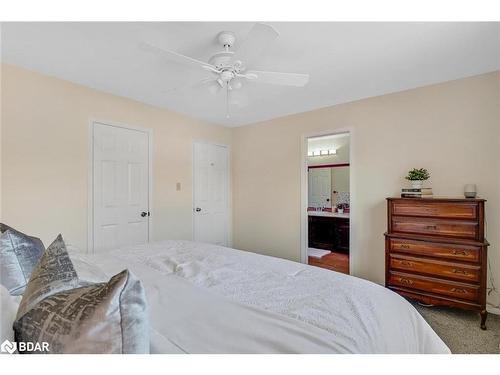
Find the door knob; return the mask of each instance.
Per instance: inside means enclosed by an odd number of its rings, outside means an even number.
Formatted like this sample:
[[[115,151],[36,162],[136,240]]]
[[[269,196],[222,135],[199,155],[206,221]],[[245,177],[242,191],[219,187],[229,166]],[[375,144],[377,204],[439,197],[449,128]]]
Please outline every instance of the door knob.
[[[197,207],[195,210],[196,212],[200,212],[201,210],[201,208]]]
[[[141,217],[145,217],[149,214],[147,212],[141,212]]]

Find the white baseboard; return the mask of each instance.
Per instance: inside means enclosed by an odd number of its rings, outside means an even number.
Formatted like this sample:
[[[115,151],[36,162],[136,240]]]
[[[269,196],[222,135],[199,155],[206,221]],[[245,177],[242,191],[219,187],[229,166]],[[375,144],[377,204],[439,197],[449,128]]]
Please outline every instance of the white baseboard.
[[[487,312],[492,314],[499,315],[500,315],[500,308],[493,307],[489,306],[487,306]]]

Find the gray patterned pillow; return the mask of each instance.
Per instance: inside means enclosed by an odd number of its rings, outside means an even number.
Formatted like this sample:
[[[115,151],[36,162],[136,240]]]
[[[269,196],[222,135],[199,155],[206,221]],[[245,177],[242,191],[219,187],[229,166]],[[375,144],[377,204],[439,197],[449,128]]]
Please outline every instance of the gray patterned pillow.
[[[0,283],[6,287],[11,295],[19,295],[23,294],[33,269],[36,265],[41,257],[45,249],[41,240],[37,238],[26,235],[0,222]]]
[[[47,250],[32,275],[22,300],[14,326],[16,342],[38,342],[43,350],[43,342],[48,343],[50,353],[149,353],[149,330],[146,297],[141,282],[127,269],[114,276],[106,283],[100,283],[78,287],[79,281],[67,252],[62,238],[60,235]]]

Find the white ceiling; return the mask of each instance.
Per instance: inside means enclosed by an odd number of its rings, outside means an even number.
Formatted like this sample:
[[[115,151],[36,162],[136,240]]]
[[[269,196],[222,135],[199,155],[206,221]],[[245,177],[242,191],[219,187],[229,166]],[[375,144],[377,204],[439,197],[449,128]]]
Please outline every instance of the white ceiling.
[[[141,50],[138,43],[146,41],[204,61],[220,48],[216,41],[216,34],[222,30],[234,31],[238,38],[235,48],[253,25],[249,23],[206,22],[122,23],[2,23],[2,61],[53,76],[171,110],[211,122],[232,126],[238,126],[345,102],[488,72],[500,69],[500,23],[269,23],[280,33],[280,37],[264,52],[259,61],[252,69],[304,73],[310,73],[310,83],[304,88],[275,86],[250,82],[244,87],[249,97],[249,104],[242,108],[231,107],[231,118],[225,118],[225,95],[213,96],[204,88],[181,88],[186,84],[206,77],[207,72],[194,70],[163,59]]]

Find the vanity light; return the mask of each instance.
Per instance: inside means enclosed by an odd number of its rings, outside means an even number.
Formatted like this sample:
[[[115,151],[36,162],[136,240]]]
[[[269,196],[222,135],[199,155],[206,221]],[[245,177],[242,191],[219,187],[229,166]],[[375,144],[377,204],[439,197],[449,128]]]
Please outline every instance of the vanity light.
[[[323,156],[334,155],[338,152],[337,151],[336,149],[332,149],[328,150],[322,150],[308,151],[308,156],[310,157]]]

